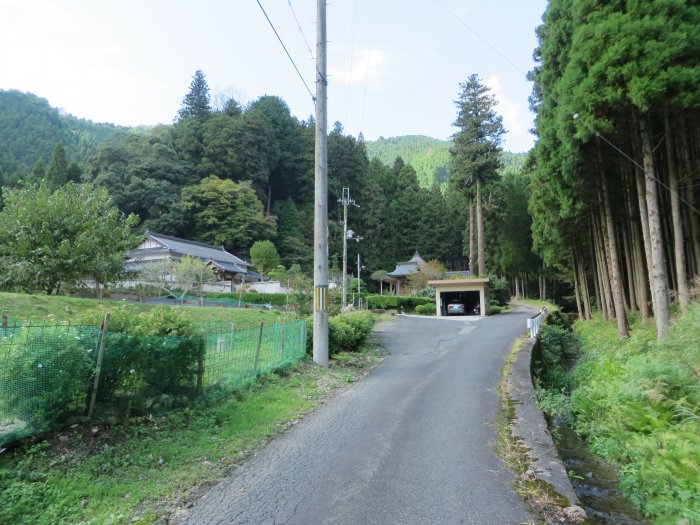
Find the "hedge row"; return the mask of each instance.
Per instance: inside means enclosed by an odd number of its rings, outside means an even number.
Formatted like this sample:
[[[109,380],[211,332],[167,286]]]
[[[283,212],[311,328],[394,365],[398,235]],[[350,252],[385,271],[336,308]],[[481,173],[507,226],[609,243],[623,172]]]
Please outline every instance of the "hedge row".
[[[436,306],[434,302],[430,303],[416,306],[415,310],[417,314],[426,315],[435,315],[436,313]]]
[[[418,306],[420,305],[435,304],[435,299],[425,297],[407,296],[378,295],[367,295],[368,308],[373,309],[397,309],[409,311],[413,311]]]
[[[239,300],[245,303],[260,304],[269,304],[277,306],[284,306],[287,302],[287,295],[283,293],[271,293],[249,292],[240,293],[226,292],[207,292],[205,295],[205,299],[215,301],[218,299],[224,299],[228,301],[234,302]]]
[[[351,352],[358,351],[366,341],[372,331],[375,319],[373,313],[366,311],[361,311],[337,315],[329,318],[328,328],[329,334],[329,354],[332,355],[341,352]],[[312,354],[313,348],[313,318],[307,320],[308,331],[307,344],[307,351]]]

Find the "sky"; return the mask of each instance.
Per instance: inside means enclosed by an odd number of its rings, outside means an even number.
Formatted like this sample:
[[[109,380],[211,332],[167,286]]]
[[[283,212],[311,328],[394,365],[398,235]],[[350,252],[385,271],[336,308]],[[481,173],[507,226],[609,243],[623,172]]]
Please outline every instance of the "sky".
[[[0,0],[0,89],[16,89],[46,98],[50,104],[80,118],[131,126],[173,122],[196,69],[204,71],[214,103],[232,97],[246,105],[264,94],[282,97],[295,117],[306,121],[315,111],[310,91],[315,93],[316,0],[260,0],[305,81],[301,80],[255,0]],[[336,0],[328,5],[328,126],[341,121],[346,133],[370,140],[405,135],[425,135],[444,140],[453,135],[459,84],[475,73],[493,91],[507,131],[503,147],[512,152],[527,151],[535,140],[530,131],[533,116],[527,107],[531,86],[524,76],[533,67],[532,54],[536,44],[535,31],[546,6],[546,0]]]

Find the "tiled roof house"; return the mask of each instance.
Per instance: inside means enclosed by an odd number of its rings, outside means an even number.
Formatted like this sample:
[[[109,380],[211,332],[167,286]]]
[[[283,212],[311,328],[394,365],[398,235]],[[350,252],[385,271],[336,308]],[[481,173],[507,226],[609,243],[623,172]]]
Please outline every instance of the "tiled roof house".
[[[143,242],[134,250],[128,253],[126,263],[128,269],[137,271],[149,263],[170,259],[177,260],[187,255],[201,259],[213,268],[220,280],[258,281],[261,275],[253,271],[252,264],[228,252],[224,248],[147,231]]]

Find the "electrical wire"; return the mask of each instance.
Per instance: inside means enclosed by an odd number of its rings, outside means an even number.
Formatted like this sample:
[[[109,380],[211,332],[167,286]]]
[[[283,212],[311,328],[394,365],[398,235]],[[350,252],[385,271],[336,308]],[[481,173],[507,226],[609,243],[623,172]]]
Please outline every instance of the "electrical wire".
[[[357,23],[358,0],[355,0],[352,35],[350,55],[348,73],[346,84],[346,101],[345,116],[344,121],[347,126],[350,102],[350,87],[352,79],[352,72],[354,55],[355,39],[356,35]]]
[[[361,114],[360,129],[361,133],[364,129],[364,122],[366,105],[368,81],[369,69],[370,62],[372,50],[373,36],[374,18],[375,12],[376,0],[373,0],[372,5],[370,24],[370,31],[369,44],[367,54],[365,73],[365,80],[363,96],[363,101]]]
[[[473,34],[499,56],[516,70],[525,76],[528,74],[512,61],[497,48],[459,17],[439,0],[434,0],[437,4],[459,23]],[[596,136],[602,140],[609,146],[644,172],[644,167],[596,129],[592,124],[578,114],[573,114],[572,118],[581,122]],[[700,210],[690,204],[681,196],[679,192],[676,192],[679,200],[688,206],[691,210],[700,215]],[[670,193],[671,191],[670,187],[653,175],[653,179]],[[554,101],[561,104],[557,97],[543,88],[543,92],[551,96]]]
[[[299,77],[303,83],[312,99],[315,104],[316,98],[303,77],[281,38],[274,25],[270,19],[260,1],[261,0],[256,0],[258,4],[269,24],[283,48],[286,54],[291,62]]]
[[[288,4],[289,6],[300,33],[309,53],[311,60],[315,62],[315,58],[313,52],[309,43],[305,35],[301,25],[295,11],[291,0],[288,0]]]

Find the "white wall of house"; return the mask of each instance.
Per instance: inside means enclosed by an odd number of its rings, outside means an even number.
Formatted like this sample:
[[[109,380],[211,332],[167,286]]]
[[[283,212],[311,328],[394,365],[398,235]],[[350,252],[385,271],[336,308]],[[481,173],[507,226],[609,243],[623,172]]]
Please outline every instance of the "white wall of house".
[[[281,285],[280,281],[266,281],[264,282],[246,283],[242,285],[244,290],[251,290],[255,291],[259,293],[287,293],[288,289]],[[240,284],[238,288],[240,289]]]

